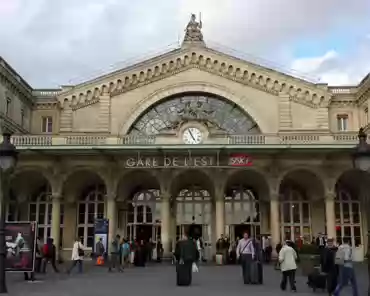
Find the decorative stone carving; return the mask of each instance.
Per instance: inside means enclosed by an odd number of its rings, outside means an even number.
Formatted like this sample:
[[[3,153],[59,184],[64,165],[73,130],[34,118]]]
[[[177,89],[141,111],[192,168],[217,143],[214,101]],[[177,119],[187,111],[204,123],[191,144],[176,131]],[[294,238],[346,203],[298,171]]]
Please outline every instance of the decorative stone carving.
[[[202,27],[202,23],[201,19],[198,23],[196,20],[196,15],[194,14],[192,14],[189,22],[186,27],[185,32],[184,42],[203,42],[203,35],[201,31]]]

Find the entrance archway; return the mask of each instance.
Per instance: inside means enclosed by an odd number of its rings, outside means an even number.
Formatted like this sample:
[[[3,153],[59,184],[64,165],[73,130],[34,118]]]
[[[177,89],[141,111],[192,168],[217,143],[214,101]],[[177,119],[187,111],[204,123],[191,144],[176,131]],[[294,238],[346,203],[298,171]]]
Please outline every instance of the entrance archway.
[[[124,231],[126,236],[130,241],[135,240],[143,240],[147,242],[151,240],[155,243],[161,235],[161,200],[159,183],[155,176],[147,171],[135,170],[126,175],[119,184],[118,189],[118,195],[124,197],[124,208],[119,210],[119,228]]]
[[[181,238],[187,230],[191,236],[195,238],[201,237],[203,241],[205,249],[205,257],[209,257],[212,238],[212,222],[213,204],[212,200],[213,192],[213,188],[212,183],[207,174],[199,170],[189,170],[178,175],[173,182],[172,192],[175,197],[175,202],[173,205],[175,210],[176,228],[176,240]]]
[[[365,181],[365,176],[362,172],[354,170],[350,170],[341,175],[336,184],[335,190],[336,190],[335,208],[336,236],[337,242],[341,243],[343,238],[346,237],[350,239],[352,245],[357,247],[363,244],[362,214],[361,211],[361,201],[360,197],[362,188],[366,190],[362,184],[369,184],[369,178]]]
[[[268,197],[269,187],[263,175],[256,171],[252,170],[240,170],[230,176],[226,185],[225,194],[225,223],[228,228],[230,239],[232,241],[242,237],[244,231],[246,231],[252,236],[259,236],[261,233],[261,210],[262,202]]]
[[[312,232],[312,201],[324,197],[324,186],[318,177],[311,171],[303,169],[297,169],[285,175],[279,187],[281,231],[281,240],[296,240],[301,237],[305,243],[310,243],[314,234]]]

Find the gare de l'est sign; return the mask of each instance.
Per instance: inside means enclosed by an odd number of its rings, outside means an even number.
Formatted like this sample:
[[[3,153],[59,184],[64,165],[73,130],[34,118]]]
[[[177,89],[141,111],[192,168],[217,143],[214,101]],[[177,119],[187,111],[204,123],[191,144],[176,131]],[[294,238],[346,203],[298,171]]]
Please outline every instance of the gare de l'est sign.
[[[183,168],[206,167],[235,167],[252,166],[252,160],[250,156],[246,154],[241,153],[237,153],[223,156],[215,156],[211,155],[203,156],[178,155],[162,156],[147,156],[141,155],[131,156],[124,158],[124,166],[127,168]]]

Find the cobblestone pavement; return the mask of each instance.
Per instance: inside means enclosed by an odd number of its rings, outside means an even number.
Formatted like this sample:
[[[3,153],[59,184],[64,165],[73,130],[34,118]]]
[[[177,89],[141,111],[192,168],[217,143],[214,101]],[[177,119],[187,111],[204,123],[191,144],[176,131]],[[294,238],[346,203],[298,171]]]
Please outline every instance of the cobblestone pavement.
[[[159,295],[163,296],[172,295],[180,296],[189,294],[193,296],[203,295],[222,296],[244,295],[262,296],[277,296],[291,294],[279,290],[280,273],[269,266],[265,266],[264,271],[265,284],[261,286],[246,286],[242,284],[240,266],[201,266],[199,274],[194,274],[193,285],[187,288],[175,286],[175,271],[173,266],[167,265],[153,265],[143,268],[128,268],[122,273],[108,273],[106,269],[101,267],[96,267],[89,270],[84,275],[73,274],[69,276],[65,274],[50,274],[43,278],[38,278],[42,281],[32,283],[28,283],[22,280],[24,274],[8,274],[8,285],[9,295],[21,296],[92,296],[113,295],[119,293],[142,295]],[[357,272],[360,289],[360,295],[365,295],[367,274],[365,266],[359,266]],[[297,275],[298,295],[315,295],[306,285],[306,278]],[[342,296],[351,295],[350,289],[346,288]]]

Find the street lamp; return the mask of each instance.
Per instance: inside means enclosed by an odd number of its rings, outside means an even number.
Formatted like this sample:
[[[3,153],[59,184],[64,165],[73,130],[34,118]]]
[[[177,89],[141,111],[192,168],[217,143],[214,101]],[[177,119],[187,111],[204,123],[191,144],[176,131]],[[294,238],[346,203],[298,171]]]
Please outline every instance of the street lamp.
[[[365,133],[363,128],[360,128],[358,136],[360,142],[356,146],[353,155],[353,164],[354,168],[370,174],[370,144],[367,143],[367,134]],[[367,253],[368,275],[368,280],[369,284],[368,291],[368,296],[370,296],[370,206],[370,201],[368,195],[366,195],[365,206],[366,210],[367,226]]]
[[[9,176],[15,166],[17,161],[17,157],[18,153],[15,146],[10,142],[11,134],[6,132],[3,135],[3,140],[0,144],[0,294],[7,294],[5,265],[6,257],[6,249],[5,234],[6,208],[5,204],[8,199],[9,187]]]

